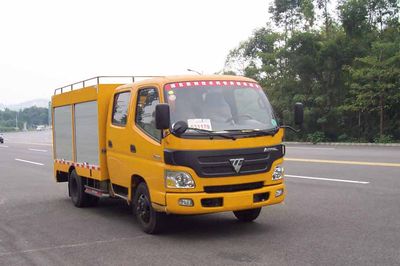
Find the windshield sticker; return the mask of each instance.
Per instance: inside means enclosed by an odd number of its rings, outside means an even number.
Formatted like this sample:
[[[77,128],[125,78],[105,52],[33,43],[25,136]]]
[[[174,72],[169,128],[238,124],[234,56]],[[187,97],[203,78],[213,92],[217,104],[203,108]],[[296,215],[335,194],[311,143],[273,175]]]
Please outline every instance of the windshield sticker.
[[[168,91],[169,96],[170,95],[173,95],[174,93],[174,91],[172,90],[170,91]]]
[[[212,128],[210,119],[189,119],[187,120],[188,124],[189,129],[190,128],[194,128],[208,130],[212,131]]]
[[[260,85],[254,82],[236,81],[227,81],[221,80],[217,81],[213,80],[215,81],[200,81],[182,82],[170,83],[165,85],[165,89],[169,92],[173,89],[180,88],[194,87],[205,86],[217,86],[215,87],[224,86],[247,87],[260,89],[261,87]]]
[[[275,128],[277,125],[277,121],[274,119],[273,120],[272,118],[271,123]]]

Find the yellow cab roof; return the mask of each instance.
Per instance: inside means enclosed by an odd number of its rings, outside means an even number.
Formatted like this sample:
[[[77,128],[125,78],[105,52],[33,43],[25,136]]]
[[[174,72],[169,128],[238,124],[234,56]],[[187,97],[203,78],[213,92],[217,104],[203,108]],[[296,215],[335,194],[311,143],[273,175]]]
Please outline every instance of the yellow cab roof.
[[[150,84],[158,85],[162,88],[165,84],[177,82],[201,81],[216,81],[220,80],[229,81],[236,81],[253,82],[257,82],[254,80],[246,77],[230,75],[180,75],[178,76],[172,76],[158,77],[150,78],[142,80],[136,82],[123,85],[117,88],[116,91],[123,90],[127,88],[132,88],[134,89],[142,86],[143,85],[152,85]]]

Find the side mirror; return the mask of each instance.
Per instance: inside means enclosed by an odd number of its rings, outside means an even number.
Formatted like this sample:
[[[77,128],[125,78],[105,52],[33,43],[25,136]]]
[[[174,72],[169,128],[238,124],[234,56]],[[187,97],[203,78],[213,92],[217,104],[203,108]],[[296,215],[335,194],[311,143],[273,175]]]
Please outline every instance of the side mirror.
[[[295,124],[299,126],[302,125],[304,118],[304,111],[303,104],[298,102],[299,103],[295,103],[294,110],[294,120]]]
[[[161,104],[157,104],[155,110],[155,120],[156,128],[161,130],[166,129],[168,129],[170,125],[170,109],[168,104],[162,103]]]
[[[172,128],[172,134],[179,136],[183,134],[188,128],[188,124],[184,121],[178,121],[175,123],[174,124]]]

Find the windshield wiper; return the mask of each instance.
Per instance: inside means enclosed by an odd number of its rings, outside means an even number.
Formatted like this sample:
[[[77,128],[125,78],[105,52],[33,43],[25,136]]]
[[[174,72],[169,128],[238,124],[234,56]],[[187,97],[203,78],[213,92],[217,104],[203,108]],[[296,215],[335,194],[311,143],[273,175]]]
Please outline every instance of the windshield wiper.
[[[196,132],[203,133],[209,136],[210,139],[213,139],[215,135],[216,136],[223,138],[229,139],[236,140],[236,137],[229,135],[223,134],[215,131],[211,131],[203,129],[188,127],[188,124],[184,121],[176,121],[172,126],[171,133],[179,137],[180,136],[186,132],[188,130],[192,130]]]
[[[248,134],[251,136],[273,136],[279,131],[279,127],[277,127],[275,128],[266,130],[252,129],[231,130],[227,130],[225,131],[232,132],[236,132],[244,134]]]
[[[215,132],[216,131],[212,131],[201,129],[188,127],[187,129],[190,130],[196,131],[196,132],[208,134],[207,135],[211,138],[209,139],[213,139],[214,136],[218,136],[219,137],[229,139],[236,140],[236,137],[229,135],[227,135]]]

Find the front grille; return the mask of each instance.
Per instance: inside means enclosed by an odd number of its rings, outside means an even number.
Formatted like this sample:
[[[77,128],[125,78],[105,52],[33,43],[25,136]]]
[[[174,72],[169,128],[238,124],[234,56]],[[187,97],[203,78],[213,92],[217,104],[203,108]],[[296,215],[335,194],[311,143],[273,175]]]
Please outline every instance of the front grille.
[[[212,176],[229,175],[237,175],[229,160],[232,159],[232,155],[226,155],[224,156],[215,156],[199,157],[198,162],[201,168],[202,172],[206,175]],[[233,157],[244,159],[240,172],[241,174],[262,172],[267,170],[268,166],[269,153],[257,153],[255,154],[238,154]]]
[[[164,155],[165,162],[168,164],[173,165],[187,166],[193,169],[199,177],[216,177],[237,176],[262,173],[269,171],[274,161],[280,158],[284,155],[284,145],[277,145],[275,146],[254,148],[227,150],[193,150],[189,151],[173,150],[165,150]],[[240,169],[237,173],[231,162],[232,159],[243,159],[243,161]]]
[[[204,191],[207,193],[217,193],[230,192],[234,192],[250,190],[261,188],[263,187],[263,182],[254,182],[252,183],[238,184],[232,185],[212,186],[206,186],[204,187]]]

